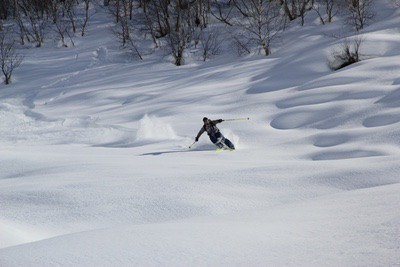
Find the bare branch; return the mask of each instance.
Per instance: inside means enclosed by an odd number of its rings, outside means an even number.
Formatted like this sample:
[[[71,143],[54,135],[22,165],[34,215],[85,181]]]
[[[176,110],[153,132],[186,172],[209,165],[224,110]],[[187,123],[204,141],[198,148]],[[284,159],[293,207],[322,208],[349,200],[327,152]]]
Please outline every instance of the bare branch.
[[[16,52],[15,47],[15,40],[11,40],[9,31],[2,31],[0,34],[0,65],[4,78],[5,84],[10,84],[12,75],[14,70],[19,67],[23,60],[22,56]]]

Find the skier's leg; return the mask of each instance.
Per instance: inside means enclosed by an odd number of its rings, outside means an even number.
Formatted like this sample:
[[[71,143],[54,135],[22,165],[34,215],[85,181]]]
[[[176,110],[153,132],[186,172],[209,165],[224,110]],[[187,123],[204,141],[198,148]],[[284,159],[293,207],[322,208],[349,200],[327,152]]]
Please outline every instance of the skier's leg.
[[[224,141],[225,145],[231,149],[234,150],[235,148],[235,147],[231,141],[229,139],[225,138]]]
[[[219,133],[217,133],[209,136],[211,141],[219,148],[223,148],[224,146],[223,141],[222,143],[223,139],[223,136]]]

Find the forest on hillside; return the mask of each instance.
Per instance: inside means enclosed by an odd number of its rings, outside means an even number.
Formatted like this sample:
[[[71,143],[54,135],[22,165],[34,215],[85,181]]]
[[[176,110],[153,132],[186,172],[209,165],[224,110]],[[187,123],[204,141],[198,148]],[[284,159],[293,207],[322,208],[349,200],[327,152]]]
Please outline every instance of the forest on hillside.
[[[75,38],[87,36],[87,27],[92,17],[100,8],[106,10],[110,15],[110,28],[121,48],[127,49],[132,57],[143,60],[145,56],[161,49],[172,58],[173,63],[178,66],[184,64],[186,51],[196,49],[204,62],[221,53],[223,45],[231,50],[239,55],[255,53],[267,56],[271,54],[276,44],[275,40],[292,25],[305,26],[307,15],[313,13],[318,19],[320,25],[327,25],[340,16],[343,22],[352,32],[356,32],[373,22],[377,1],[371,0],[100,0],[1,0],[0,5],[0,36],[1,64],[6,84],[11,82],[12,71],[21,64],[22,58],[16,51],[19,46],[40,47],[48,40],[57,40],[62,47],[75,46]],[[394,6],[400,8],[400,1],[393,0]]]

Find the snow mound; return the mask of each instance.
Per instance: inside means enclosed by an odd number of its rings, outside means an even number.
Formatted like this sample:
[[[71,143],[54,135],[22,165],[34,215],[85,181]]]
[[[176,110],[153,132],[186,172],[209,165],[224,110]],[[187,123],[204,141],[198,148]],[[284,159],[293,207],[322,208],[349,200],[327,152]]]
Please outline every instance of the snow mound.
[[[320,134],[316,136],[313,144],[317,147],[330,147],[335,146],[346,143],[347,142],[351,140],[351,135],[345,133],[343,134]]]
[[[11,222],[0,220],[0,236],[1,234],[0,243],[0,248],[16,245],[23,243],[27,243],[51,237],[51,235],[43,232],[39,232],[31,227],[24,225],[14,223],[16,222]]]
[[[353,150],[333,151],[329,151],[317,153],[316,154],[312,156],[312,160],[316,161],[325,160],[339,160],[356,158],[371,157],[383,156],[386,155],[381,152],[372,150],[359,149],[355,149]]]
[[[329,108],[324,110],[300,110],[285,112],[277,116],[271,121],[270,125],[274,128],[282,130],[286,130],[299,128],[304,127],[311,127],[319,129],[323,129],[332,128],[336,126],[336,125],[332,119],[335,115],[341,111],[337,108]]]
[[[372,128],[370,127],[377,127],[389,125],[394,124],[400,122],[400,118],[399,118],[398,114],[381,114],[383,115],[378,115],[372,116],[364,120],[363,125],[366,127]]]
[[[0,117],[2,124],[0,132],[3,139],[13,142],[34,142],[37,144],[97,144],[115,142],[118,140],[129,138],[131,132],[113,126],[103,125],[97,122],[97,118],[92,116],[70,117],[59,119],[55,119],[49,118],[39,113],[33,111],[22,105],[15,103],[2,103],[0,106]]]

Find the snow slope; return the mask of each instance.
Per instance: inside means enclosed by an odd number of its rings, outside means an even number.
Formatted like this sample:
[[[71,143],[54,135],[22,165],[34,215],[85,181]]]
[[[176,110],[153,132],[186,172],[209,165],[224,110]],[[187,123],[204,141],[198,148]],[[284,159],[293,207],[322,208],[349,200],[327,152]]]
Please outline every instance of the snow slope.
[[[400,118],[400,51],[399,11],[387,4],[377,12],[376,22],[363,31],[363,61],[336,72],[328,68],[327,57],[343,41],[330,37],[344,32],[340,22],[325,26],[309,23],[304,27],[294,27],[286,32],[270,57],[229,58],[225,55],[206,63],[193,62],[176,68],[165,59],[150,57],[142,62],[128,60],[115,43],[101,12],[94,16],[86,38],[77,40],[76,47],[58,48],[50,42],[44,49],[27,49],[24,64],[16,71],[12,86],[0,86],[0,266],[309,266],[400,266],[400,166]],[[217,153],[205,135],[192,149],[188,149],[201,126],[203,116],[219,118],[251,117],[249,121],[222,122],[220,129],[237,147],[237,151]]]

